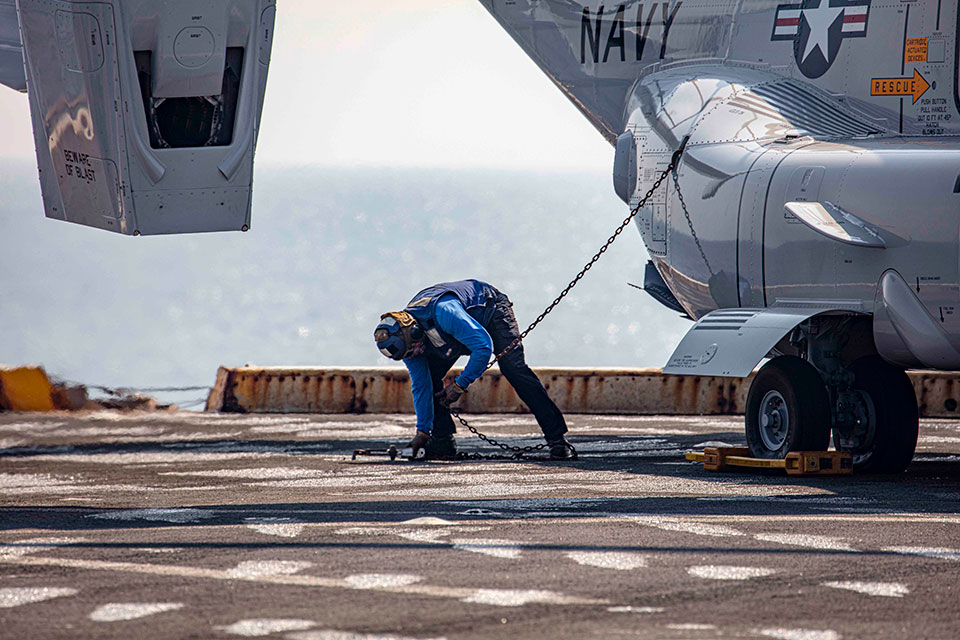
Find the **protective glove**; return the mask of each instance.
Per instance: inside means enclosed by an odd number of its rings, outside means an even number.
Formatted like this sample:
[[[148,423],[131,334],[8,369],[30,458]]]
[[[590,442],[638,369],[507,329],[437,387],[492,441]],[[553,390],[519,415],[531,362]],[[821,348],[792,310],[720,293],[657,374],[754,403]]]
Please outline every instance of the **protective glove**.
[[[410,449],[410,458],[418,459],[424,456],[418,454],[419,451],[424,449],[431,436],[424,432],[418,430],[412,440],[408,444],[406,448]]]
[[[437,393],[436,396],[440,404],[446,407],[448,407],[457,402],[464,393],[467,391],[454,381],[446,385],[443,390]]]

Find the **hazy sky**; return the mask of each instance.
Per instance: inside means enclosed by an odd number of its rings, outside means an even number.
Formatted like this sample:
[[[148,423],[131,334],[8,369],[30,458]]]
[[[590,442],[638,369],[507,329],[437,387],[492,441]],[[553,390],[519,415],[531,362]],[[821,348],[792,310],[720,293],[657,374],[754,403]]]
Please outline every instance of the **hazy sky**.
[[[609,173],[613,156],[612,149],[516,45],[477,0],[369,0],[359,3],[306,0],[280,0],[269,81],[257,154],[258,163],[432,167],[494,167],[541,170],[568,169]],[[0,158],[34,156],[26,97],[0,86],[0,122],[5,123]]]

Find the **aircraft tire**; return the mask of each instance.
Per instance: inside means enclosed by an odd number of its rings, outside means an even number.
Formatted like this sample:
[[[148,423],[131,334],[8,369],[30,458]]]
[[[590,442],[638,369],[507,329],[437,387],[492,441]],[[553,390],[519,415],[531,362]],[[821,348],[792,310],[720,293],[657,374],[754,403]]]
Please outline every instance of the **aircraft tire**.
[[[783,458],[791,451],[811,451],[826,450],[829,443],[831,420],[829,396],[825,385],[816,369],[801,358],[790,356],[779,356],[769,361],[757,372],[748,394],[745,421],[746,438],[752,457],[771,459]]]
[[[854,377],[853,388],[866,394],[873,404],[873,436],[869,442],[855,448],[847,446],[838,434],[834,433],[834,442],[839,450],[848,450],[853,454],[855,471],[873,473],[899,473],[905,470],[913,458],[918,438],[919,416],[916,397],[910,380],[905,371],[887,363],[876,355],[858,359],[851,367]]]

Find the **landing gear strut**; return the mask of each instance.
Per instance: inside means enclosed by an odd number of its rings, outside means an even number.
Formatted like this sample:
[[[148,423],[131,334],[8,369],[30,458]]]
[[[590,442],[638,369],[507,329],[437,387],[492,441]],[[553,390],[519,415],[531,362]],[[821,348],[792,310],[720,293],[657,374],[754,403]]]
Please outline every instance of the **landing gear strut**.
[[[852,453],[855,471],[876,473],[899,473],[906,469],[913,457],[918,435],[918,408],[912,384],[904,371],[887,363],[863,346],[870,344],[869,324],[839,317],[824,318],[800,327],[778,348],[797,355],[778,355],[765,364],[757,373],[748,395],[745,421],[747,442],[752,456],[759,458],[784,458],[788,452],[827,450],[832,432],[835,449]]]

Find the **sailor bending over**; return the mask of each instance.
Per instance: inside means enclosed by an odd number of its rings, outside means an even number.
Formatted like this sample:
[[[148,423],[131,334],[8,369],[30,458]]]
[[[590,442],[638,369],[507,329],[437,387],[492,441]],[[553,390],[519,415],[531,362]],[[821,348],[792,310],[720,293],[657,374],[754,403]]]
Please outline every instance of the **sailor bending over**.
[[[422,448],[429,459],[456,457],[455,428],[449,409],[483,373],[493,353],[500,353],[516,340],[520,334],[509,297],[488,284],[475,279],[433,285],[418,293],[403,311],[384,313],[374,335],[378,347],[383,354],[395,360],[402,360],[409,370],[417,419],[417,432],[409,445],[415,453]],[[525,362],[521,343],[498,361],[501,372],[534,415],[548,443],[552,459],[567,460],[576,458],[575,450],[563,439],[567,429],[562,413],[548,395],[540,381]],[[469,353],[469,359],[462,373],[444,387],[443,378],[459,357]]]

